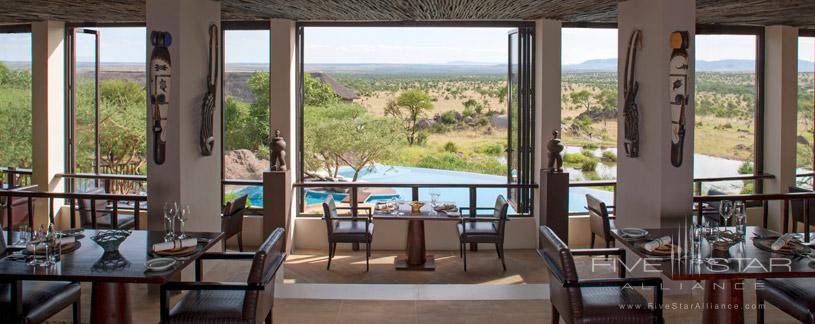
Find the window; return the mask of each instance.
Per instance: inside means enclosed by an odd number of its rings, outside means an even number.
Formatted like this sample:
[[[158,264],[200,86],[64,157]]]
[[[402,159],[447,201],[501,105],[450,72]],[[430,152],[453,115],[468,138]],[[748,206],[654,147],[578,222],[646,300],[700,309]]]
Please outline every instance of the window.
[[[616,28],[562,28],[561,112],[561,139],[566,148],[564,154],[564,168],[569,174],[572,182],[616,179],[617,135],[617,102],[618,82],[617,69],[618,65],[617,44],[618,33]],[[595,186],[591,187],[570,187],[569,209],[571,213],[585,213],[586,194],[590,194],[612,206],[614,199],[613,186]],[[543,134],[547,140],[549,135]]]
[[[223,34],[224,65],[223,82],[223,179],[227,182],[231,180],[261,180],[263,172],[269,168],[270,151],[269,144],[270,131],[269,118],[269,63],[270,53],[269,44],[270,36],[268,30],[238,30],[225,28]],[[248,194],[250,205],[262,207],[262,186],[243,186],[224,184],[224,199],[228,201],[242,194]]]
[[[314,26],[305,25],[300,30],[300,53],[303,63],[301,83],[303,87],[299,116],[301,124],[300,178],[306,181],[358,181],[386,183],[454,183],[529,184],[532,180],[532,93],[528,90],[532,85],[532,34],[529,28],[428,27]],[[433,193],[438,193],[440,200],[467,207],[470,197],[467,188],[421,188],[361,188],[360,202],[369,202],[394,198],[430,200]],[[476,192],[478,207],[493,206],[496,195],[501,194],[514,201],[516,210],[524,212],[531,202],[531,190],[508,191],[504,188],[480,188]],[[321,213],[320,204],[329,194],[339,201],[349,197],[348,190],[333,190],[325,188],[305,188],[301,207],[305,213]]]
[[[813,116],[813,108],[815,108],[815,103],[813,103],[813,88],[815,84],[813,80],[813,70],[815,67],[815,37],[809,36],[807,37],[799,37],[798,42],[798,99],[797,122],[797,168],[799,174],[806,174],[815,171],[815,158],[813,155],[813,127],[815,127],[815,116]],[[812,188],[812,176],[797,177],[799,185]]]
[[[144,130],[146,123],[145,63],[146,43],[146,29],[142,27],[111,27],[89,28],[78,27],[69,29],[70,69],[68,77],[70,89],[69,106],[69,134],[67,138],[69,170],[78,173],[113,174],[127,174],[142,175],[146,174],[147,155],[146,134]],[[134,181],[115,181],[108,189],[116,193],[140,192],[144,190],[142,184]],[[80,182],[80,188],[86,184]]]
[[[756,82],[756,56],[758,44],[756,34],[705,34],[700,30],[696,36],[695,122],[694,155],[694,178],[723,177],[754,174],[757,158],[755,152],[758,98],[756,94],[759,82]],[[710,194],[712,190],[724,193],[751,193],[755,190],[753,181],[722,181],[702,184],[701,194]]]
[[[32,37],[28,26],[0,26],[0,137],[3,143],[0,147],[0,167],[32,168],[32,120],[31,57]]]

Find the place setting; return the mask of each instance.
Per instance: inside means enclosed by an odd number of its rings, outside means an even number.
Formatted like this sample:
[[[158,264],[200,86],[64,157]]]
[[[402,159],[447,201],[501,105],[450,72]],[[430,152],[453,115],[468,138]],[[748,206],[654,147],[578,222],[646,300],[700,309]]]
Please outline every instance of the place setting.
[[[197,252],[199,243],[206,244],[210,241],[202,238],[196,238],[189,235],[185,232],[184,227],[185,223],[189,220],[190,208],[187,204],[179,208],[177,202],[164,204],[165,235],[163,242],[159,242],[152,245],[148,254],[153,257],[145,262],[146,271],[159,272],[168,270],[177,264],[179,260],[185,259]]]
[[[19,233],[19,238],[11,247],[17,250],[6,257],[10,260],[26,262],[29,266],[49,266],[54,265],[60,261],[63,254],[68,254],[73,252],[80,248],[81,243],[78,239],[81,231],[71,230],[68,234],[56,230],[54,224],[49,224],[48,227],[42,226],[36,231],[31,231],[26,227],[21,229]]]

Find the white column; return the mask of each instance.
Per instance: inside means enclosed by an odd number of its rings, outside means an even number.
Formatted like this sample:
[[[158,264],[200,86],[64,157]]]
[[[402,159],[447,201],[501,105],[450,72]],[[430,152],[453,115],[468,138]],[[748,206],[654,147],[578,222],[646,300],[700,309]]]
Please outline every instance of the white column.
[[[618,150],[617,224],[621,227],[636,226],[645,228],[668,227],[684,220],[692,214],[692,189],[694,142],[694,70],[695,0],[630,0],[618,3],[618,73],[619,77]],[[672,166],[670,158],[671,138],[671,113],[669,103],[669,60],[671,56],[670,34],[675,31],[687,31],[690,37],[689,58],[688,92],[690,99],[685,115],[686,119],[683,161],[679,168]],[[630,35],[635,28],[642,31],[642,50],[637,53],[635,80],[639,81],[639,93],[638,97],[639,113],[640,156],[636,158],[626,157],[624,150],[624,120],[623,115],[624,99],[623,90],[626,55]]]
[[[289,251],[293,246],[293,240],[296,212],[295,204],[292,200],[292,182],[298,173],[296,164],[298,154],[297,149],[298,145],[296,119],[296,104],[297,100],[296,70],[296,24],[294,20],[280,19],[270,19],[270,26],[270,129],[273,134],[275,130],[280,130],[282,137],[287,141],[286,160],[287,168],[286,174],[276,178],[281,181],[269,182],[276,184],[275,188],[264,187],[264,192],[279,193],[283,194],[285,203],[269,207],[281,210],[269,210],[266,214],[267,219],[271,215],[288,215],[284,224],[289,224],[287,231],[288,240],[287,247]],[[279,226],[281,218],[277,216],[276,220],[268,219],[264,220],[265,231],[269,233],[273,230],[268,224]],[[267,204],[272,204],[272,199],[265,200]]]
[[[199,147],[199,135],[201,123],[201,106],[207,83],[209,43],[209,25],[214,24],[220,26],[220,2],[209,0],[146,0],[146,18],[148,38],[151,31],[164,31],[172,34],[172,43],[169,47],[172,64],[172,78],[166,128],[166,160],[160,165],[156,163],[153,155],[154,141],[152,129],[152,111],[148,94],[147,118],[148,164],[148,228],[155,230],[163,230],[162,209],[165,202],[177,202],[191,207],[191,217],[186,228],[191,231],[220,231],[220,191],[221,157],[220,143],[216,142],[211,156],[202,156]],[[216,141],[220,141],[221,121],[216,117],[213,127]],[[217,87],[215,117],[221,109],[220,98],[220,87]],[[147,54],[148,65],[153,45],[148,43]]]
[[[65,144],[64,136],[65,114],[65,67],[64,34],[64,22],[44,21],[32,23],[32,150],[33,170],[32,183],[39,186],[38,191],[62,191],[62,181],[55,180],[54,175],[64,172]],[[38,200],[35,209],[35,224],[41,224],[47,222],[48,200]]]
[[[797,62],[798,28],[787,26],[770,26],[765,28],[765,104],[764,137],[764,172],[775,175],[775,179],[764,180],[764,191],[768,193],[784,193],[789,191],[789,187],[795,183],[796,151],[796,146],[797,78]],[[769,210],[769,227],[776,229],[782,229],[782,214],[783,204],[775,202],[771,202]]]
[[[551,138],[553,129],[561,130],[561,33],[562,23],[556,20],[544,19],[537,19],[535,23],[535,56],[534,60],[535,94],[535,134],[534,143],[536,150],[534,178],[536,183],[541,184],[539,171],[547,165],[548,159],[546,144]],[[534,201],[534,215],[540,215],[540,208],[542,202]],[[540,224],[539,217],[535,216],[536,226],[535,233],[539,233],[537,229]],[[537,188],[533,199],[540,200],[540,195]]]

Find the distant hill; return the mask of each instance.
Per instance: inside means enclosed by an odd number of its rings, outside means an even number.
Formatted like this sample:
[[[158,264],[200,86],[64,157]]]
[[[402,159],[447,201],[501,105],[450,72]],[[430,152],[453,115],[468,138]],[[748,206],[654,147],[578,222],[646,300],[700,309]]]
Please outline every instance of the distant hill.
[[[742,60],[734,59],[732,60],[721,60],[711,61],[701,60],[696,62],[696,70],[702,72],[752,72],[755,68],[755,60]],[[578,64],[562,65],[562,71],[567,72],[617,72],[617,59],[596,59],[586,61]],[[813,72],[815,65],[812,61],[798,60],[798,72]]]

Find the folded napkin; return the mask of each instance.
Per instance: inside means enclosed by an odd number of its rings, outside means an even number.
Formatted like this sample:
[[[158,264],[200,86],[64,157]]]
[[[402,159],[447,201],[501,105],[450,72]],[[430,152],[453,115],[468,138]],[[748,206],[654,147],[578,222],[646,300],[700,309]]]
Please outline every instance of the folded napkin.
[[[42,247],[39,247],[39,244],[30,244],[26,246],[26,251],[30,253],[33,253],[37,251],[44,252],[46,248]],[[63,246],[76,242],[76,238],[72,236],[70,237],[63,237],[59,239],[59,243],[62,247]]]
[[[657,249],[663,246],[667,245],[671,243],[671,237],[669,236],[664,236],[651,241],[650,241],[644,244],[644,249],[649,252],[652,252]]]
[[[782,249],[789,244],[796,238],[793,234],[785,234],[780,237],[773,243],[772,242],[771,248],[773,251],[777,251]]]
[[[168,242],[157,243],[153,245],[153,251],[155,252],[169,250],[174,250],[188,247],[197,246],[197,238],[189,238],[182,240],[176,240]]]

